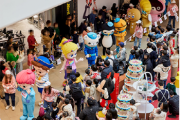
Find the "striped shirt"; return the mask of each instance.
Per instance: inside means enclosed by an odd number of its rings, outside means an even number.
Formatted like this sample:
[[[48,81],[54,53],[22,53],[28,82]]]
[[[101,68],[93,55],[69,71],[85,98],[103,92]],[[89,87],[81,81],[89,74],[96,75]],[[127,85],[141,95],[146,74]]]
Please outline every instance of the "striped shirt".
[[[40,77],[36,74],[36,79],[43,81],[46,81],[43,83],[39,83],[37,80],[36,83],[37,87],[42,88],[44,88],[45,82],[49,81],[49,77],[47,72],[46,75],[43,77],[42,78]]]

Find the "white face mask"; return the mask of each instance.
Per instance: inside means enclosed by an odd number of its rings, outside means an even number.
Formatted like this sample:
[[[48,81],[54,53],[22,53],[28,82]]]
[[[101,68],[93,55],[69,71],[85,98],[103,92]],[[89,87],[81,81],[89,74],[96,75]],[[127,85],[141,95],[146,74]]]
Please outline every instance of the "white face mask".
[[[77,32],[74,33],[77,34]]]
[[[58,108],[53,108],[53,111],[56,111],[57,109]]]

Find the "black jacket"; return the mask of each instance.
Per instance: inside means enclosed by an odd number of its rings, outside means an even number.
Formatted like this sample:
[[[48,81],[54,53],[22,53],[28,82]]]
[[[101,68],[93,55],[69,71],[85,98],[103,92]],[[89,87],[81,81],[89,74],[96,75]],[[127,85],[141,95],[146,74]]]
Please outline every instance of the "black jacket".
[[[99,108],[97,104],[97,102],[95,105],[90,107],[86,107],[86,108],[82,110],[79,116],[80,119],[83,120],[97,120],[96,116],[96,112],[98,112]]]
[[[113,71],[113,68],[110,64],[109,66],[104,68],[101,74],[101,80],[106,79],[108,74]]]
[[[105,20],[106,18],[106,12],[105,12],[101,9],[99,12],[99,14],[102,14],[102,19]]]
[[[162,64],[163,59],[167,60],[167,63],[169,67],[171,64],[169,59],[169,55],[165,55],[161,57],[158,63],[158,64]]]
[[[170,112],[175,114],[178,115],[179,113],[179,95],[174,95],[174,96],[169,98],[169,108],[170,110],[169,109]]]
[[[62,37],[64,37],[68,39],[70,39],[71,33],[71,27],[70,27],[67,25],[65,25],[63,30],[62,33]]]
[[[157,53],[155,52],[157,51],[152,51],[150,54],[151,63],[152,63],[154,69],[156,66],[156,60],[158,57]]]
[[[146,67],[146,72],[151,72],[149,73],[153,74],[153,66],[150,59],[149,58],[145,60],[144,58],[143,65],[147,66]],[[148,75],[149,77],[149,74]]]
[[[105,20],[103,19],[96,18],[94,24],[95,31],[96,29],[98,33],[99,32],[102,31],[102,26],[105,22]]]

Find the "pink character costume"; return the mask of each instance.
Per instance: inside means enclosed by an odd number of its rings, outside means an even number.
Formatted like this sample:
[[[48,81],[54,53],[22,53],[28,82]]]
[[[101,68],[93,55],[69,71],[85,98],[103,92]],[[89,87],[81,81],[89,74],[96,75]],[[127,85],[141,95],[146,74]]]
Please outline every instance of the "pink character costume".
[[[72,66],[72,70],[75,74],[76,72],[76,68],[75,59],[66,59],[65,70],[65,74],[64,79],[67,79],[67,66]]]

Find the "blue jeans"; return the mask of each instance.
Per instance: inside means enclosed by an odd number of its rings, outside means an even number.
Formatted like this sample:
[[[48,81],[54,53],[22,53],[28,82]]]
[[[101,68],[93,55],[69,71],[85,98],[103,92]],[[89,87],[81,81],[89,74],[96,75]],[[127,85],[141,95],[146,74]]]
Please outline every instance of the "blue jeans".
[[[47,102],[45,99],[44,101],[44,107],[45,109],[48,108],[48,104],[49,105],[51,112],[53,110],[52,103],[54,102]],[[46,113],[46,110],[45,111]]]
[[[171,20],[173,20],[173,28],[175,28],[175,16],[169,16],[168,26],[169,25],[171,25]]]
[[[163,80],[164,82],[164,89],[166,89],[166,83],[167,79]]]
[[[141,47],[141,42],[142,38],[135,37],[134,46],[138,45],[137,44],[138,39],[139,41],[138,49],[139,48]]]
[[[83,43],[80,43],[80,50],[83,50]]]
[[[15,93],[11,94],[5,93],[5,100],[8,107],[10,105],[9,100],[9,96],[11,96],[12,106],[15,107]]]

